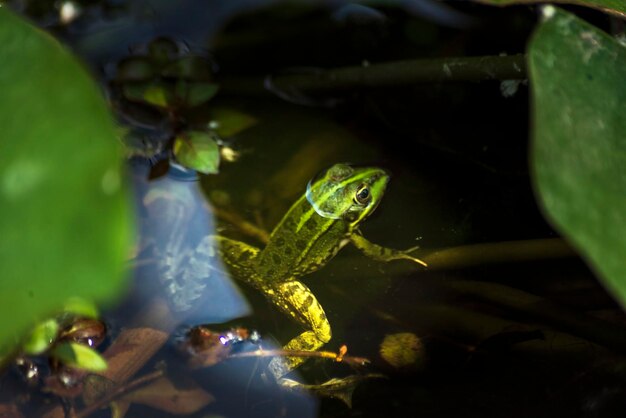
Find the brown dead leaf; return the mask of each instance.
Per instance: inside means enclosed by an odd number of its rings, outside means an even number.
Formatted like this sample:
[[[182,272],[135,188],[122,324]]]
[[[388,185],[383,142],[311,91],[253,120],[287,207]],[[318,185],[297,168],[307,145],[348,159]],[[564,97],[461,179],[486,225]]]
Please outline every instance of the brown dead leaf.
[[[138,389],[124,396],[122,399],[133,403],[137,403],[175,414],[190,414],[199,410],[214,401],[214,397],[199,386],[195,382],[190,381],[183,387],[175,387],[173,383],[166,377],[162,377],[148,385]]]

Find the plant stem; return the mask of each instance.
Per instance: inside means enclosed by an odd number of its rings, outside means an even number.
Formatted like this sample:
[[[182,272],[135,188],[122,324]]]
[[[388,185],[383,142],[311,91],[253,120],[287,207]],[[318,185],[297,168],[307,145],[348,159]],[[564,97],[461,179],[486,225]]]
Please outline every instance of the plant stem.
[[[441,58],[406,60],[359,66],[321,70],[317,72],[277,75],[271,79],[272,86],[280,91],[292,91],[312,93],[370,87],[399,86],[429,82],[454,81],[472,81],[522,79],[526,78],[526,57],[522,54],[507,56],[492,56]]]

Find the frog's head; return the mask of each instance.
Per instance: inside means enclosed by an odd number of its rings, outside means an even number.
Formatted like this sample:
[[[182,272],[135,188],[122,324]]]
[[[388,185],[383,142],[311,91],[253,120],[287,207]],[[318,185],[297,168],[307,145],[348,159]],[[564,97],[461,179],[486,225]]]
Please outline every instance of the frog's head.
[[[365,219],[375,210],[383,196],[386,186],[389,180],[389,175],[382,169],[375,167],[354,167],[341,163],[334,165],[309,182],[306,195],[307,199],[319,215],[328,218],[345,220],[353,226],[357,225]]]

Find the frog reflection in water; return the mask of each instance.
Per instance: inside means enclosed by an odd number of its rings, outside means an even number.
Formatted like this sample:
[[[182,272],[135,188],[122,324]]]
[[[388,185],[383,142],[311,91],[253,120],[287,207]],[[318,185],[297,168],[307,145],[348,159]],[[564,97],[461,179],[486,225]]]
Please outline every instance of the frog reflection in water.
[[[244,243],[223,237],[216,237],[224,260],[236,277],[261,291],[272,304],[303,326],[305,331],[284,345],[284,350],[313,351],[317,350],[331,339],[331,327],[322,307],[308,287],[297,279],[314,271],[324,266],[342,247],[351,242],[367,256],[380,261],[407,259],[425,266],[424,262],[410,255],[408,251],[400,251],[382,247],[368,241],[360,234],[358,227],[377,207],[384,193],[389,177],[385,171],[379,168],[354,168],[345,164],[336,164],[308,184],[307,191],[290,209],[273,231],[265,248],[261,250]],[[274,358],[268,367],[278,381],[306,359],[300,357]]]

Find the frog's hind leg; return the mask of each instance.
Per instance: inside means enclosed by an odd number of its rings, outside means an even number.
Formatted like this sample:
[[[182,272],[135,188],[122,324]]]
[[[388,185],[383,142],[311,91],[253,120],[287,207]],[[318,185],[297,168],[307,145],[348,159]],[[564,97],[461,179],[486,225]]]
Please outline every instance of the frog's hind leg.
[[[264,293],[278,308],[304,326],[307,330],[287,343],[283,348],[287,350],[298,351],[316,351],[331,339],[331,328],[323,309],[306,285],[298,281],[287,281],[264,289]],[[296,391],[310,391],[320,396],[331,397],[341,400],[349,407],[351,406],[352,394],[356,386],[363,380],[381,376],[374,374],[348,376],[340,379],[333,379],[321,384],[307,385],[285,377],[283,377],[307,359],[302,357],[275,357],[269,364],[269,370],[280,385],[287,390]]]
[[[301,351],[316,351],[331,339],[331,329],[324,310],[308,287],[302,283],[294,280],[271,285],[263,290],[267,298],[284,313],[302,325],[307,330],[291,340],[282,348],[286,350]],[[270,362],[269,369],[277,380],[304,362],[306,358],[298,357],[288,357],[284,358],[276,357]]]

